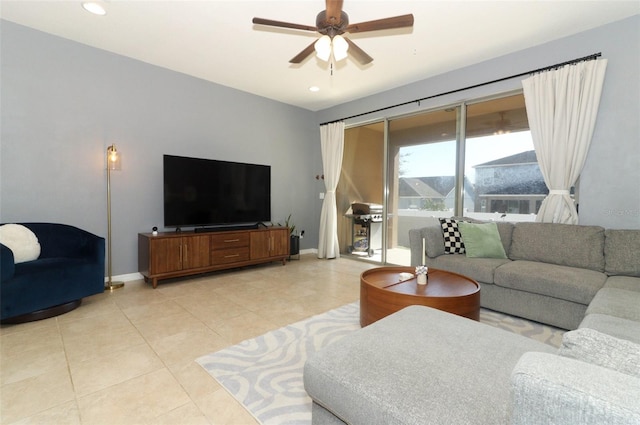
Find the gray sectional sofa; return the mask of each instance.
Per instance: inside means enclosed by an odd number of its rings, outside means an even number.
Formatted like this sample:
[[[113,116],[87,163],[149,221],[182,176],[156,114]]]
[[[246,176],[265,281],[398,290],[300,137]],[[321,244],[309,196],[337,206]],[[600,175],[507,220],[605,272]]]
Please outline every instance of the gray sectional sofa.
[[[437,254],[438,245],[425,241],[429,265],[471,275],[481,282],[481,303],[487,307],[574,330],[565,333],[559,349],[507,331],[427,307],[411,306],[351,334],[309,357],[304,370],[305,388],[313,401],[312,424],[510,424],[522,425],[545,424],[640,424],[640,230],[606,230],[591,226],[573,226],[524,223],[513,225],[500,224],[500,237],[509,258],[497,259],[468,258],[463,254]],[[413,259],[421,262],[422,236],[437,237],[437,231],[420,229],[411,238],[419,253]],[[563,254],[558,238],[564,239],[566,249],[572,249],[572,255]],[[533,289],[525,286],[529,281]]]
[[[598,292],[603,288],[640,290],[640,230],[606,230],[602,227],[529,222],[517,223],[495,222],[507,258],[470,258],[465,254],[446,254],[442,228],[438,219],[434,219],[423,228],[410,230],[411,258],[412,265],[418,265],[422,260],[422,247],[424,238],[426,251],[425,261],[427,266],[446,270],[469,276],[481,284],[481,306],[487,308],[565,329],[576,329],[583,319],[588,307]]]

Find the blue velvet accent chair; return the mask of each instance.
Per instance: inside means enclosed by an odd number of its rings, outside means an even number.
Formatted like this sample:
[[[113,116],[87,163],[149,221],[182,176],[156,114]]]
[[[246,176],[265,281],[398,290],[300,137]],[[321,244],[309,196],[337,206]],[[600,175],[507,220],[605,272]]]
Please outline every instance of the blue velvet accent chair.
[[[8,247],[0,244],[0,298],[2,323],[19,323],[42,319],[65,313],[78,307],[84,297],[104,292],[105,258],[105,239],[86,231],[69,225],[50,223],[18,223],[30,229],[37,237],[41,247],[41,252],[38,259],[31,261],[15,264],[13,253]]]

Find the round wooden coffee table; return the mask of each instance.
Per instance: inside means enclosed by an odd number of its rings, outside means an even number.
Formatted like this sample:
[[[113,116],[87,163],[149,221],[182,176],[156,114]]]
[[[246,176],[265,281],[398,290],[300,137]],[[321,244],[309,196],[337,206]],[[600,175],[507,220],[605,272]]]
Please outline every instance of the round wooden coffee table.
[[[429,268],[427,285],[418,285],[414,273],[415,267],[381,267],[368,270],[361,274],[360,297],[360,323],[362,327],[366,326],[380,319],[411,305],[424,305],[479,321],[480,311],[480,287],[476,281],[462,275],[442,270]]]

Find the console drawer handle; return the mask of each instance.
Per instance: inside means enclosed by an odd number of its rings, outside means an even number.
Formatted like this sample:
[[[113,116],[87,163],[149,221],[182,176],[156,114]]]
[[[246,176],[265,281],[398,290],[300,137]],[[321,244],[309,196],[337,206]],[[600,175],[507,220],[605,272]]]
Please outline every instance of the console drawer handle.
[[[237,254],[232,254],[234,255],[227,255],[223,257],[225,258],[229,258],[238,257],[241,255]]]
[[[224,240],[225,243],[238,242],[241,240],[239,239],[233,239],[229,240]]]

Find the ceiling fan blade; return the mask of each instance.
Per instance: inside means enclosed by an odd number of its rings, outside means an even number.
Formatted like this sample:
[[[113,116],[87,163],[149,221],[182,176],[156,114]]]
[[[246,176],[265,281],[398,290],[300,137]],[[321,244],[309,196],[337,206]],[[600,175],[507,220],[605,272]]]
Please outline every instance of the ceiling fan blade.
[[[339,23],[341,19],[341,15],[343,4],[343,0],[326,0],[326,21],[330,24],[335,25]]]
[[[313,42],[288,62],[296,64],[300,63],[314,52],[315,49],[314,46],[317,40],[314,40]]]
[[[357,61],[363,65],[365,65],[373,61],[373,58],[366,53],[352,41],[347,38],[345,39],[349,45],[348,53],[352,55]]]
[[[292,29],[296,29],[310,31],[317,31],[317,28],[315,26],[311,26],[299,24],[291,23],[260,18],[255,17],[252,21],[254,25],[255,24],[270,26],[286,28]]]
[[[409,27],[413,26],[414,20],[413,14],[408,14],[399,16],[364,22],[349,25],[345,28],[345,32],[352,33],[364,32],[397,28]]]

